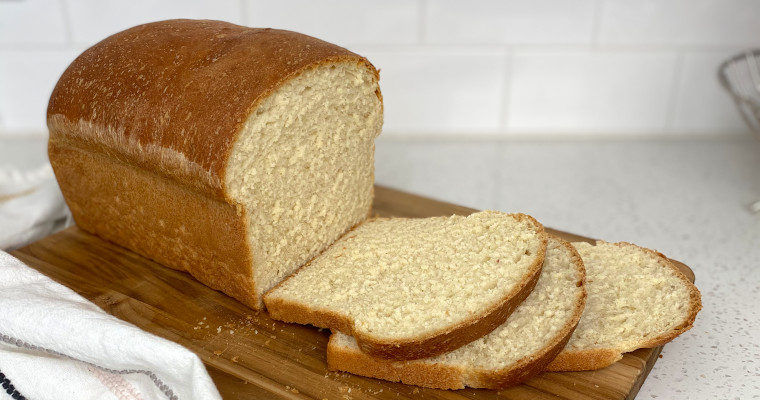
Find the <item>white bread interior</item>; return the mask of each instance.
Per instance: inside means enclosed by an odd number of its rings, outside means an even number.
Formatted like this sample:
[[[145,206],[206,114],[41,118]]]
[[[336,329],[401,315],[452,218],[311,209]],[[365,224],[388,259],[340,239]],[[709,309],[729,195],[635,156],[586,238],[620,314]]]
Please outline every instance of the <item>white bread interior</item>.
[[[398,218],[368,221],[347,234],[304,267],[265,295],[264,300],[273,318],[343,330],[379,342],[406,342],[447,333],[459,325],[482,319],[485,313],[497,309],[518,290],[537,278],[545,254],[546,236],[541,225],[527,215],[485,211],[465,217],[459,216],[412,219]],[[335,319],[348,322],[347,327],[331,324]],[[305,314],[321,315],[326,318],[305,318]],[[472,340],[501,324],[502,320]],[[292,309],[307,310],[303,312],[288,312]]]
[[[549,370],[560,371],[589,370],[606,367],[622,358],[622,354],[644,347],[652,347],[664,344],[690,328],[701,306],[701,298],[698,290],[667,258],[657,252],[628,243],[612,243],[597,241],[595,245],[584,242],[573,243],[583,259],[587,272],[587,283],[588,299],[586,308],[578,325],[565,348],[549,366]]]
[[[585,303],[586,295],[583,283],[585,274],[580,258],[567,242],[550,236],[542,272],[534,290],[528,297],[503,324],[487,335],[456,350],[437,356],[424,359],[407,361],[395,361],[373,358],[361,352],[354,337],[335,332],[331,337],[328,346],[328,365],[331,369],[351,372],[356,374],[430,387],[449,389],[458,389],[466,387],[499,388],[515,384],[540,372],[551,359],[551,350],[559,351],[579,319]]]
[[[279,87],[257,107],[246,123],[229,157],[225,182],[229,197],[243,206],[248,225],[247,239],[253,256],[253,275],[257,296],[261,295],[328,246],[345,232],[368,216],[373,198],[374,160],[374,140],[381,130],[383,114],[376,75],[362,64],[351,61],[312,67]]]

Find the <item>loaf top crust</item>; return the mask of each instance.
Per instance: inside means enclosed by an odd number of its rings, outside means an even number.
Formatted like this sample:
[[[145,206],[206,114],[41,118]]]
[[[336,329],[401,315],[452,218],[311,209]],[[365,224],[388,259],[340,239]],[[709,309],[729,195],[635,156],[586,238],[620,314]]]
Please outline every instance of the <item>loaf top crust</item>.
[[[156,172],[197,190],[230,201],[224,186],[227,161],[241,129],[262,100],[283,83],[308,68],[336,62],[354,62],[365,65],[377,76],[377,71],[366,59],[343,48],[309,36],[285,30],[250,28],[220,21],[178,19],[140,25],[112,35],[82,53],[63,73],[51,96],[47,114],[51,142],[63,141],[103,153],[144,169]]]

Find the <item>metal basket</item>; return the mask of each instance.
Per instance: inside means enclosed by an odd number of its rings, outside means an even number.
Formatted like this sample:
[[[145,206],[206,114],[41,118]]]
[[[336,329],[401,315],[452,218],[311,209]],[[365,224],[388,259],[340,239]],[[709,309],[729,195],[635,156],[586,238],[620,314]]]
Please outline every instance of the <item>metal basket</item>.
[[[743,118],[748,125],[756,134],[760,135],[760,49],[743,52],[736,55],[727,60],[720,65],[718,76],[721,83],[724,87],[731,95],[735,102]]]
[[[731,95],[743,118],[750,128],[760,138],[760,49],[746,51],[736,55],[727,60],[720,65],[718,75],[720,82]],[[760,200],[749,205],[750,210],[755,213],[760,214]]]

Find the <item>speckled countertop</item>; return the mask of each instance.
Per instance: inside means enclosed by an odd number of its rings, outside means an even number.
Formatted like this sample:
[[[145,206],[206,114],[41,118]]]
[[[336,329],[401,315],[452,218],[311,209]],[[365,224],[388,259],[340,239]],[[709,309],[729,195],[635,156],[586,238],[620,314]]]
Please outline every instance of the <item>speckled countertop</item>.
[[[376,180],[381,184],[472,207],[527,212],[549,227],[612,241],[628,241],[656,249],[689,265],[695,272],[697,285],[702,293],[704,307],[691,330],[667,345],[639,394],[638,399],[760,399],[760,229],[760,215],[750,211],[750,204],[760,199],[760,140],[748,139],[712,140],[580,141],[471,141],[395,140],[380,137],[377,145]],[[44,160],[44,139],[9,140],[0,138],[0,163],[18,163],[29,166]]]
[[[694,328],[664,347],[662,354],[640,391],[638,399],[760,399],[760,213],[754,215],[749,206],[760,198],[760,140],[748,139],[716,140],[523,142],[466,142],[394,141],[381,139],[377,145],[376,178],[378,183],[477,208],[488,208],[529,213],[547,226],[609,241],[628,241],[656,249],[689,265],[695,272],[697,285],[703,295],[703,309],[698,316]]]

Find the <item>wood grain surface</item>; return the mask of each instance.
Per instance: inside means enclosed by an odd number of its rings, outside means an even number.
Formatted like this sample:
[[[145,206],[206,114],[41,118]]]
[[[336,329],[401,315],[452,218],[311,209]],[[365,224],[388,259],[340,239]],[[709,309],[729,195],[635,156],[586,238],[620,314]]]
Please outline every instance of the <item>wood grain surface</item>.
[[[15,256],[46,275],[76,291],[109,313],[150,332],[185,346],[201,357],[224,399],[559,399],[633,399],[659,354],[662,348],[642,349],[625,355],[623,359],[610,367],[598,371],[566,373],[545,373],[519,386],[500,391],[470,389],[455,391],[429,389],[326,371],[325,350],[329,331],[274,321],[264,312],[256,312],[227,296],[204,286],[185,273],[163,267],[128,250],[89,234],[74,226],[13,252]],[[377,186],[374,210],[378,215],[416,217],[471,213],[475,210]],[[549,230],[563,238],[574,241],[591,239],[567,233]],[[674,262],[693,282],[694,276],[691,270],[680,262]]]

